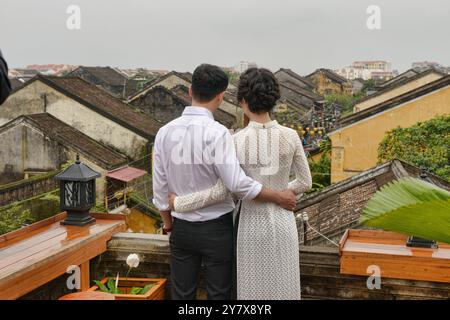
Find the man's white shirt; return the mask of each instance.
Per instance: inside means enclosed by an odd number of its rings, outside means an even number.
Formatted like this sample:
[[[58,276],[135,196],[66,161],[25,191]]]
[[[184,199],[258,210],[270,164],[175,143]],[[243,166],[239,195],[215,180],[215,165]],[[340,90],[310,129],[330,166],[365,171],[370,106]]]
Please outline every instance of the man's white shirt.
[[[182,116],[168,123],[160,129],[155,139],[153,154],[153,203],[160,210],[169,210],[168,197],[169,191],[179,195],[183,195],[203,190],[214,186],[220,177],[229,191],[243,199],[254,199],[260,192],[262,188],[261,184],[247,176],[241,167],[237,158],[233,139],[227,128],[214,120],[213,115],[208,109],[202,107],[190,106],[185,108]],[[226,200],[208,207],[189,212],[179,213],[172,211],[172,216],[189,221],[205,221],[215,219],[234,209],[234,203],[231,197]]]

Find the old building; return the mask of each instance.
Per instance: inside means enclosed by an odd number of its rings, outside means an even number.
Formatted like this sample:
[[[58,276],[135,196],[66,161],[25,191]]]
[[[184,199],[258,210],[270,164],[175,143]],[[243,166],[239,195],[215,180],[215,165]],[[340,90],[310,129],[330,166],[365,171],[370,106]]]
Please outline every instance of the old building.
[[[189,72],[184,73],[173,71],[151,81],[145,85],[143,89],[138,92],[130,97],[128,101],[129,103],[134,105],[136,100],[140,100],[142,96],[145,96],[148,91],[157,86],[162,86],[168,89],[172,89],[177,86],[181,85],[188,88],[191,84],[192,76]],[[238,105],[234,98],[231,94],[227,93],[222,104],[219,108],[220,109],[225,112],[236,118],[236,124],[232,127],[242,127],[244,119],[242,109]]]
[[[278,82],[287,85],[289,85],[302,88],[310,91],[314,91],[315,90],[315,86],[313,82],[306,78],[301,76],[290,69],[280,68],[279,70],[274,73],[275,77],[277,78]]]
[[[24,84],[27,81],[21,78],[11,78],[9,79],[10,81],[12,90],[13,90]]]
[[[366,109],[395,97],[413,90],[445,76],[443,72],[433,68],[430,68],[425,71],[421,72],[411,69],[408,70],[394,78],[377,86],[377,91],[363,98],[354,105],[354,112],[357,112]]]
[[[125,164],[127,160],[125,156],[87,136],[78,130],[47,113],[21,115],[0,127],[0,175],[3,179],[18,180],[23,179],[27,173],[46,172],[57,170],[68,161],[74,161],[76,154],[80,154],[82,161],[105,176],[107,171]],[[104,196],[104,179],[98,179],[97,188],[97,195]]]
[[[153,118],[163,123],[167,123],[181,115],[185,107],[191,105],[191,100],[188,93],[188,88],[181,84],[170,89],[163,86],[154,86],[143,95],[141,95],[136,99],[130,102],[135,106]],[[236,118],[232,115],[220,109],[218,109],[214,115],[215,119],[228,128],[232,128],[236,123]]]
[[[314,83],[316,92],[322,95],[333,94],[351,94],[352,90],[352,85],[347,79],[328,69],[322,68],[316,70],[312,73],[305,77]]]
[[[0,125],[5,123],[19,116],[38,113],[48,113],[82,132],[93,139],[113,148],[133,159],[137,159],[149,154],[152,142],[161,124],[147,115],[115,98],[98,87],[87,82],[78,77],[56,77],[39,75],[17,89],[0,108]]]
[[[359,220],[361,213],[367,202],[374,194],[378,190],[387,183],[403,177],[412,177],[419,178],[421,174],[421,169],[398,160],[393,160],[360,173],[352,177],[332,185],[312,194],[305,195],[299,199],[298,204],[296,209],[296,213],[307,213],[309,218],[309,224],[315,229],[337,243],[347,228],[356,228],[360,227]],[[314,230],[309,229],[306,234],[307,245],[322,244],[332,246],[332,244],[318,234]],[[427,173],[427,179],[438,186],[450,191],[450,184],[439,177]],[[303,229],[299,224],[299,241],[304,244]]]
[[[138,82],[125,76],[124,74],[111,67],[98,67],[80,66],[68,74],[68,76],[77,76],[92,84],[102,88],[114,96],[121,99],[126,99],[130,95],[135,93],[138,86]]]
[[[332,144],[331,171],[331,181],[336,182],[340,181],[377,165],[378,146],[388,131],[397,127],[409,127],[420,121],[425,121],[440,115],[450,114],[450,76],[446,76],[408,92],[395,97],[353,114],[340,119],[335,129],[329,134]]]
[[[351,79],[352,90],[352,94],[355,94],[361,91],[364,85],[364,80],[361,78],[356,78],[352,80]]]

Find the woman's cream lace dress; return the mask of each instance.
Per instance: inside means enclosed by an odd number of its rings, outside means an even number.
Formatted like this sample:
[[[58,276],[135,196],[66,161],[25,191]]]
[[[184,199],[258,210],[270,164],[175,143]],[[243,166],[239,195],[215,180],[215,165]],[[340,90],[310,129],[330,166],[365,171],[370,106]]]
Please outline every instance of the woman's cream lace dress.
[[[300,280],[298,234],[295,218],[293,212],[284,209],[275,204],[253,201],[242,201],[238,225],[236,254],[237,264],[237,299],[300,299]],[[311,176],[307,160],[299,136],[294,130],[280,125],[274,120],[264,124],[250,122],[248,126],[234,135],[234,139],[238,158],[247,175],[260,182],[266,187],[280,191],[290,188],[297,194],[301,194],[311,188]],[[175,212],[184,212],[208,206],[224,200],[230,194],[220,179],[214,187],[195,193],[176,197],[174,206]],[[291,169],[295,173],[296,179],[289,183]]]

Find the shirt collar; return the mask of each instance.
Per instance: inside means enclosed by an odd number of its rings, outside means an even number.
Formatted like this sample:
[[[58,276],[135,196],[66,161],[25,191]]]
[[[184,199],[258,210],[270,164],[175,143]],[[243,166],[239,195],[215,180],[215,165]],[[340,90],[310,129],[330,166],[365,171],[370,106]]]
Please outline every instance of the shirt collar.
[[[182,114],[182,116],[191,116],[195,115],[200,116],[206,116],[212,119],[214,119],[212,112],[206,108],[197,106],[186,106]]]
[[[279,123],[275,120],[271,120],[271,121],[265,123],[261,123],[253,121],[249,121],[248,126],[251,127],[261,129],[271,128],[277,125]]]

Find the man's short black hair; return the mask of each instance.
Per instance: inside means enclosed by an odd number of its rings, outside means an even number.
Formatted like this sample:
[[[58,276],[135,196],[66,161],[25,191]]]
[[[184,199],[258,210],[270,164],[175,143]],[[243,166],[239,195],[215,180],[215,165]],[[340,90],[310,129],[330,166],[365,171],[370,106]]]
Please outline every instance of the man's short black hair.
[[[224,91],[225,91],[228,86],[228,77],[224,71],[220,68],[216,66],[208,64],[202,64],[196,68],[193,74],[192,79],[192,94],[194,99],[199,102],[205,103],[210,101],[219,94]]]

